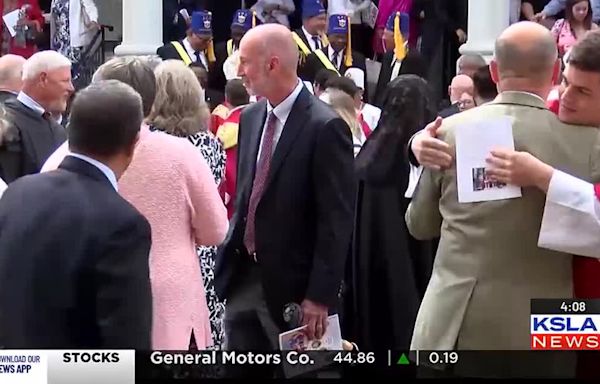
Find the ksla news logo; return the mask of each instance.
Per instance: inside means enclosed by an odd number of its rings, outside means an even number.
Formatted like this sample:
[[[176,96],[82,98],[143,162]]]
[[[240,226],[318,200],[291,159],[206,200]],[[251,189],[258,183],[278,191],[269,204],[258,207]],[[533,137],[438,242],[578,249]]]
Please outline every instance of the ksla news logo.
[[[536,350],[600,350],[600,315],[531,315],[531,349]]]

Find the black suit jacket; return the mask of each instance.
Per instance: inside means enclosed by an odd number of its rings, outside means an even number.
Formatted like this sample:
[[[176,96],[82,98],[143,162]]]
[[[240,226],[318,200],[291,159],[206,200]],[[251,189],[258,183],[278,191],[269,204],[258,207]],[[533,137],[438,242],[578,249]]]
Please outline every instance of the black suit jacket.
[[[306,61],[303,67],[302,75],[302,79],[309,82],[314,83],[315,77],[318,72],[325,67],[315,53],[311,53],[306,59]],[[366,69],[366,59],[361,53],[353,51],[352,56],[353,61],[352,66],[363,70],[365,74],[365,88],[369,88],[367,87],[368,81],[368,77]],[[344,60],[342,58],[342,63],[339,72],[343,76],[348,67],[344,64]],[[367,89],[364,89],[364,97],[365,101],[369,101]],[[321,48],[327,57],[328,55],[328,46]]]
[[[295,102],[283,130],[272,159],[269,177],[255,215],[257,257],[262,273],[262,280],[267,303],[273,318],[283,327],[282,311],[286,303],[295,302],[299,303],[305,298],[327,305],[331,310],[336,306],[346,258],[350,245],[355,204],[355,180],[353,170],[353,155],[351,134],[347,124],[331,109],[303,88]],[[239,135],[236,212],[231,221],[230,231],[217,256],[215,286],[221,298],[226,299],[244,272],[244,258],[249,259],[243,241],[249,200],[252,189],[260,140],[266,117],[266,101],[262,100],[245,108],[241,116]]]
[[[394,59],[394,52],[390,51],[385,53],[383,57],[377,85],[375,95],[374,105],[382,108],[385,97],[385,90],[390,82],[393,68],[392,63]],[[417,75],[423,78],[427,78],[426,68],[427,69],[425,61],[419,52],[415,50],[411,50],[407,54],[403,61],[398,75],[409,74]]]
[[[0,177],[8,183],[22,176],[39,172],[47,159],[66,139],[66,130],[52,118],[44,118],[37,112],[29,108],[15,98],[7,100],[4,104],[9,114],[10,126],[4,136],[0,148]]]
[[[216,59],[214,69],[209,75],[209,83],[211,87],[216,90],[224,91],[227,81],[225,75],[223,71],[223,65],[229,56],[227,50],[227,41],[215,44],[215,57]]]
[[[17,96],[13,93],[8,91],[0,91],[0,104],[4,104],[7,100],[15,99],[16,97]]]
[[[80,159],[68,155],[56,171],[24,177],[11,184],[0,201],[0,279],[2,286],[0,293],[0,345],[9,348],[49,348],[64,349],[87,348],[131,348],[148,350],[151,346],[151,295],[149,273],[150,226],[144,217],[115,191],[105,175],[96,167]]]

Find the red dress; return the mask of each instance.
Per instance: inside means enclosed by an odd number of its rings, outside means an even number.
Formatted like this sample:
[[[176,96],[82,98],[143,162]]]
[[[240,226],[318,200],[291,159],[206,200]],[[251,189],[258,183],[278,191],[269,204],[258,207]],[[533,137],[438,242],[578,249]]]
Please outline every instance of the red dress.
[[[37,52],[37,46],[32,43],[28,43],[24,46],[20,46],[10,34],[4,26],[3,31],[4,39],[8,38],[9,42],[8,53],[23,56],[24,58],[28,58]],[[30,7],[27,13],[27,19],[30,20],[35,21],[39,24],[40,30],[44,25],[44,19],[38,0],[16,0],[16,10],[28,4]],[[0,0],[0,11],[3,16],[5,13],[4,4],[7,0]],[[7,10],[7,13],[12,10]]]

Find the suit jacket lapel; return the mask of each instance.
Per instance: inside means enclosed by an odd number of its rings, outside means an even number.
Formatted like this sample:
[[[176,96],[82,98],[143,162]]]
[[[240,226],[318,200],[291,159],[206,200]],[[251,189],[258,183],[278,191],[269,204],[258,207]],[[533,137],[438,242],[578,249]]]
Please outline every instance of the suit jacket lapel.
[[[270,168],[269,175],[265,189],[266,190],[276,174],[293,145],[294,142],[301,131],[306,119],[305,112],[309,104],[311,95],[307,89],[303,87],[294,104],[286,122],[283,128],[282,133],[274,152]]]

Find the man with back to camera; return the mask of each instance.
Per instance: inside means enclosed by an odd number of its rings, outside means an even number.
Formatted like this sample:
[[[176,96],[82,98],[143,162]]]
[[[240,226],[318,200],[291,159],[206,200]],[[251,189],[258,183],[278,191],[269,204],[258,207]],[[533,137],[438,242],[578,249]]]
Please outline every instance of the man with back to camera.
[[[307,91],[297,76],[298,50],[290,31],[281,25],[267,24],[251,29],[241,41],[239,74],[250,91],[263,99],[244,108],[240,119],[238,145],[238,169],[235,214],[231,221],[230,231],[217,256],[215,285],[221,298],[228,300],[224,322],[227,350],[279,350],[278,334],[295,326],[284,321],[283,312],[293,302],[300,306],[302,324],[306,325],[309,339],[319,338],[326,332],[328,315],[336,312],[345,262],[350,245],[355,194],[352,141],[349,128],[339,116]],[[256,367],[238,367],[239,371],[228,372],[232,377],[254,373]],[[268,376],[273,372],[259,372]]]
[[[10,349],[83,349],[87,348],[128,349],[150,349],[152,307],[149,274],[150,227],[146,219],[117,192],[117,181],[127,168],[132,158],[142,119],[142,98],[129,86],[115,80],[93,83],[78,93],[73,102],[68,136],[71,153],[62,162],[58,170],[24,177],[11,184],[0,201],[0,278],[2,285],[0,292],[0,345]]]
[[[542,217],[543,195],[536,191],[524,190],[522,198],[471,204],[460,204],[456,195],[456,171],[450,167],[439,171],[428,169],[424,171],[407,214],[407,223],[412,235],[422,239],[435,237],[441,233],[441,239],[431,280],[418,316],[411,348],[430,350],[463,349],[485,349],[506,350],[530,348],[529,327],[530,298],[572,298],[571,256],[537,248],[538,227]],[[496,42],[495,57],[491,64],[492,76],[501,92],[495,101],[445,120],[438,134],[448,151],[454,144],[454,129],[461,124],[508,115],[513,119],[513,132],[516,148],[528,150],[552,164],[569,169],[578,176],[590,180],[600,180],[593,161],[599,161],[598,132],[588,127],[563,124],[545,107],[545,100],[560,69],[555,43],[547,29],[534,23],[516,23],[503,32]],[[566,357],[558,363],[549,356],[549,368],[546,373],[551,376],[565,371],[570,360]],[[465,370],[476,371],[476,367],[463,366]],[[501,308],[510,308],[509,314]],[[440,193],[445,199],[440,203]],[[520,238],[515,241],[516,232]]]

